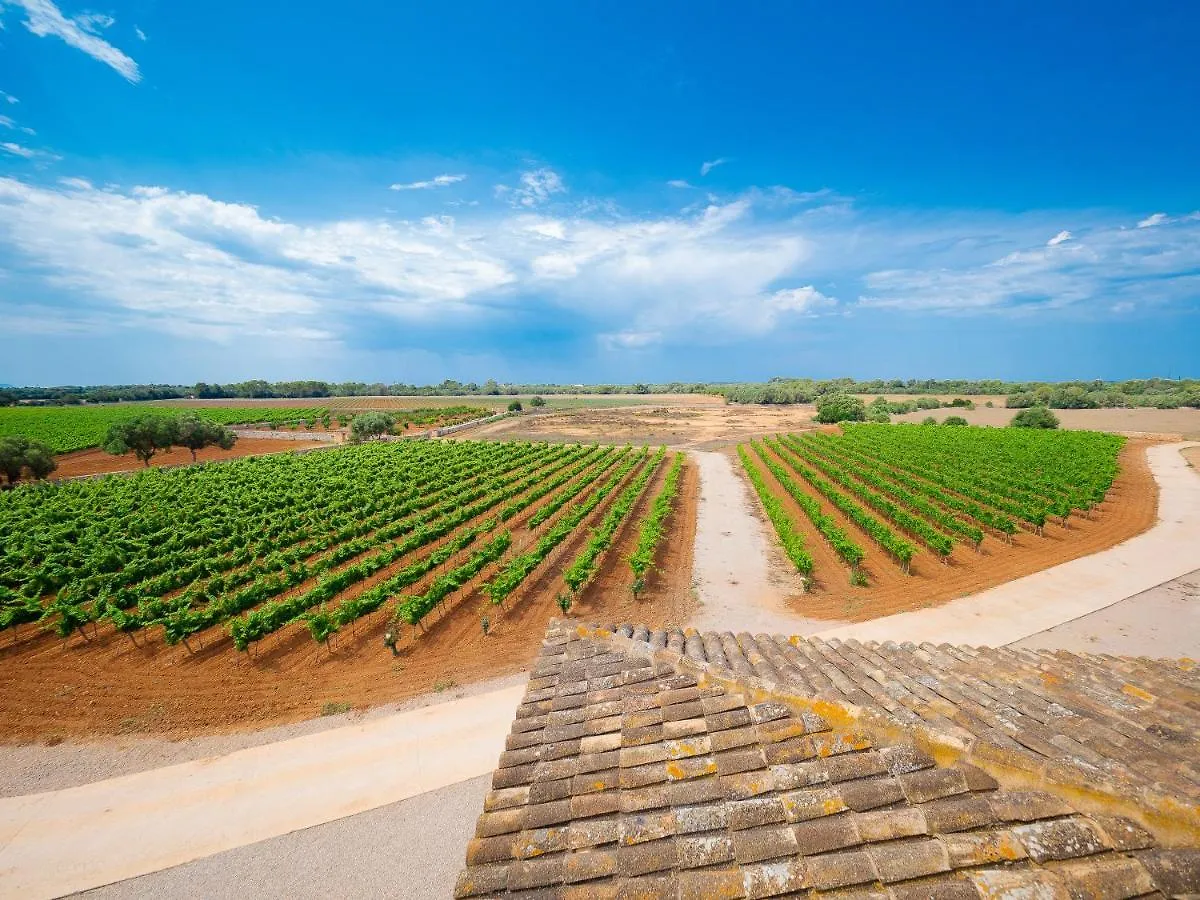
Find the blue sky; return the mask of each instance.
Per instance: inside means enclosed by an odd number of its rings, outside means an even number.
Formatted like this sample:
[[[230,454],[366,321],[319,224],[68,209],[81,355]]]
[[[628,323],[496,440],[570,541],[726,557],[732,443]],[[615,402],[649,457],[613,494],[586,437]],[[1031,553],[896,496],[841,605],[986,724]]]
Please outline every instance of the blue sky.
[[[1105,378],[1200,375],[1200,7],[1184,3],[961,4],[671,3],[207,4],[127,0],[92,5],[43,0],[0,1],[0,383],[180,382],[299,377],[428,382],[444,378],[552,381],[737,380],[775,376]]]

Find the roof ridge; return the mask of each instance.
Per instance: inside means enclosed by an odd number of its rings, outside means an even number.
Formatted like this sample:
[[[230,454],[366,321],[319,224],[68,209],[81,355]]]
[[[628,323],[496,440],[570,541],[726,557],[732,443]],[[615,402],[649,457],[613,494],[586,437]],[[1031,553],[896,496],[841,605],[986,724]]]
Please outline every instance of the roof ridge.
[[[774,700],[797,710],[818,714],[834,728],[858,728],[889,742],[912,744],[943,765],[965,762],[977,766],[1010,788],[1047,790],[1084,811],[1125,814],[1149,828],[1164,845],[1195,845],[1200,842],[1200,802],[1165,793],[1156,783],[1130,783],[1100,769],[1088,770],[1051,758],[1041,758],[1020,745],[1007,746],[960,727],[948,718],[935,724],[917,717],[892,716],[864,704],[803,694],[794,686],[756,675],[742,655],[740,645],[733,643],[747,670],[733,664],[725,668],[685,651],[689,639],[703,647],[704,637],[695,629],[671,629],[687,635],[684,648],[661,647],[633,638],[634,627],[626,623],[615,627],[588,624],[572,620],[553,619],[550,627],[574,628],[576,635],[604,643],[619,651],[673,667],[674,671],[694,677],[699,682],[737,691],[757,701]],[[814,662],[819,675],[847,677],[833,664]],[[831,642],[797,639],[815,649],[837,650]],[[803,653],[795,638],[785,638],[786,643]],[[954,645],[940,645],[938,649],[953,649]],[[727,657],[731,648],[722,645]]]

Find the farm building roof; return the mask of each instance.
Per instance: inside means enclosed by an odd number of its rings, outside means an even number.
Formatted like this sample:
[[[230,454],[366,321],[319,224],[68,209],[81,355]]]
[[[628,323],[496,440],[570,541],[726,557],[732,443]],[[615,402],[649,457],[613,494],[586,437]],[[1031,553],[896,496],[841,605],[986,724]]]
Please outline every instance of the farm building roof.
[[[488,794],[455,896],[622,897],[770,897],[820,891],[881,900],[1168,896],[1200,894],[1200,676],[1193,664],[1051,652],[663,631],[628,625],[604,628],[552,621]]]

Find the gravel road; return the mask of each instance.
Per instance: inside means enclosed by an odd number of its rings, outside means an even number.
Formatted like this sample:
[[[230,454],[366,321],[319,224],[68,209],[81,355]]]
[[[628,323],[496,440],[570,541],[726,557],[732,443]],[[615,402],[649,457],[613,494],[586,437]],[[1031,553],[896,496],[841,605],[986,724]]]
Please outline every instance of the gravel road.
[[[187,864],[75,895],[100,900],[138,900],[144,898],[231,900],[253,897],[263,900],[292,900],[309,897],[336,897],[342,900],[383,897],[417,900],[450,896],[490,783],[490,774],[367,812],[214,855]]]

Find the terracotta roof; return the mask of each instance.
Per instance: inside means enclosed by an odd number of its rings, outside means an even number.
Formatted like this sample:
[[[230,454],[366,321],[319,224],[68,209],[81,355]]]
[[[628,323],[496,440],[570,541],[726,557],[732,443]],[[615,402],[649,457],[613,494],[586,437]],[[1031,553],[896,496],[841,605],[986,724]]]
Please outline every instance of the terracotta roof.
[[[590,627],[552,622],[488,794],[455,896],[624,897],[766,897],[815,892],[903,900],[1020,896],[1026,899],[1200,894],[1200,821],[1196,766],[1200,697],[1194,673],[1182,666],[1150,661],[949,647],[839,644],[810,640]]]

